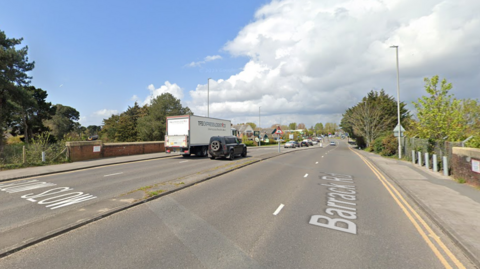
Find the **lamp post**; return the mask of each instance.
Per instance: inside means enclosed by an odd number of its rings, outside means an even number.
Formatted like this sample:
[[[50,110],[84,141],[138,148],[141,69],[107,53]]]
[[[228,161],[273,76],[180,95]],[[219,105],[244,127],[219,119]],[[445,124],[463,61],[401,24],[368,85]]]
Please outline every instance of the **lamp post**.
[[[260,119],[260,108],[261,108],[259,105],[259,138],[258,136],[259,140],[259,146],[261,146],[261,140],[260,142],[261,136],[260,138],[261,134]]]
[[[207,85],[208,83],[207,90],[207,117],[209,117],[209,80],[212,78],[208,78],[208,82]]]
[[[396,60],[397,80],[397,110],[398,122],[399,130],[398,141],[399,146],[398,148],[399,158],[400,160],[402,156],[401,149],[401,136],[402,136],[401,132],[400,113],[400,96],[399,77],[399,69],[398,50],[398,46],[390,46],[390,48],[395,48],[396,50]]]

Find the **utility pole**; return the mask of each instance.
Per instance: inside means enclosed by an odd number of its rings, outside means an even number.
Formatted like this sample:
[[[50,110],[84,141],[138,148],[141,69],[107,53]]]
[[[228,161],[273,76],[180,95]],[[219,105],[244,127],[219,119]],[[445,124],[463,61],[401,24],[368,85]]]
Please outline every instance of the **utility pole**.
[[[397,80],[397,113],[399,130],[398,141],[398,145],[399,145],[398,149],[399,159],[403,158],[402,157],[402,155],[401,148],[402,150],[401,143],[401,138],[402,134],[401,132],[400,113],[400,96],[399,77],[399,65],[398,50],[398,46],[390,46],[390,48],[395,48],[396,50],[396,60]]]

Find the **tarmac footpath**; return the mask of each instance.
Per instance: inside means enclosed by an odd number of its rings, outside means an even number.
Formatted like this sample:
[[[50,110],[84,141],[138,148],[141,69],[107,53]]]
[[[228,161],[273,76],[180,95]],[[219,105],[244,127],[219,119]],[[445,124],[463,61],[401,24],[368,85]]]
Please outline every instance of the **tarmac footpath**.
[[[480,267],[480,190],[468,185],[456,182],[453,178],[406,161],[383,157],[375,154],[355,149],[354,151],[365,157],[394,182],[415,202],[423,209],[430,218],[459,247],[478,269]]]

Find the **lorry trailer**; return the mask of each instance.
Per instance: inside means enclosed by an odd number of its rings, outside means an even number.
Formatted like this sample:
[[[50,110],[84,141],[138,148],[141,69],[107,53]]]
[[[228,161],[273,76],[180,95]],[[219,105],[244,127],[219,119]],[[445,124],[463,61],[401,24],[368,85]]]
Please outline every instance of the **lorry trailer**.
[[[165,153],[179,153],[186,157],[194,154],[197,156],[204,157],[208,155],[208,145],[212,136],[232,136],[231,122],[227,120],[191,115],[183,115],[179,116],[168,116],[166,119],[165,151]]]

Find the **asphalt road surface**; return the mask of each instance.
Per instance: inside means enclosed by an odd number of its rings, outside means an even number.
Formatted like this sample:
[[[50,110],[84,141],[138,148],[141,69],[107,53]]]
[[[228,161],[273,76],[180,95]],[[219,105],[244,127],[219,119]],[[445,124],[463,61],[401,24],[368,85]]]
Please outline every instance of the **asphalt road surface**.
[[[0,268],[450,268],[459,268],[471,266],[462,254],[393,184],[342,142],[337,146],[296,151],[244,167],[110,216],[22,250],[0,259]],[[19,234],[11,231],[30,230],[36,234],[35,225],[43,226],[55,219],[87,217],[98,211],[110,209],[148,194],[142,187],[160,184],[153,189],[166,188],[167,184],[181,184],[182,177],[228,165],[229,161],[200,158],[175,158],[119,165],[39,178],[38,181],[56,185],[22,192],[20,188],[14,193],[0,192],[0,233],[9,235],[8,240],[14,241]],[[66,206],[28,194],[66,186],[90,199]],[[249,158],[275,149],[250,150]],[[432,243],[426,237],[435,238]]]

